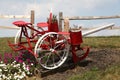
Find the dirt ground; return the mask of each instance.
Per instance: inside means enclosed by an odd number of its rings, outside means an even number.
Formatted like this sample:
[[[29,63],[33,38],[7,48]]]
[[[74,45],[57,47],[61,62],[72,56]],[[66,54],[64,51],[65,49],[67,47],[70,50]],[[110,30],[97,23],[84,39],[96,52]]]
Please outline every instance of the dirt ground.
[[[120,65],[120,48],[114,49],[108,48],[104,48],[106,49],[91,49],[89,54],[87,58],[84,60],[76,64],[75,65],[71,59],[73,58],[69,57],[69,58],[65,63],[64,65],[57,69],[49,71],[44,71],[42,74],[42,79],[45,80],[65,80],[69,77],[76,74],[80,74],[84,73],[84,72],[92,69],[95,68],[102,70],[103,70],[112,65],[118,64],[119,63]]]

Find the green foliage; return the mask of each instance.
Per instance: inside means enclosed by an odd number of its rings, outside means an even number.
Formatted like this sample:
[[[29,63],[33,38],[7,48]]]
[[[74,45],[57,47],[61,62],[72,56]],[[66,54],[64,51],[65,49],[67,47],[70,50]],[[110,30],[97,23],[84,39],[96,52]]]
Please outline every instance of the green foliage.
[[[55,22],[57,22],[57,16],[55,15],[54,14],[52,20],[53,24]]]
[[[57,16],[53,14],[52,17],[52,23],[54,23],[58,21]],[[49,18],[47,18],[47,22],[49,22]]]

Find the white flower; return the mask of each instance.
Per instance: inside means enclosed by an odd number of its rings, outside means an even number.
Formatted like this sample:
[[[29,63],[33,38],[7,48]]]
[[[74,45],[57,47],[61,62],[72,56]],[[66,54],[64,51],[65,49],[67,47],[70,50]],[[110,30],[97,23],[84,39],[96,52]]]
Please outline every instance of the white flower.
[[[14,76],[14,80],[15,79],[19,78],[19,75],[15,75],[17,76]]]
[[[0,69],[0,74],[2,71],[2,69]]]
[[[0,63],[2,64],[3,62],[2,60]]]
[[[14,63],[16,63],[16,61],[11,62]]]
[[[21,76],[20,74],[19,77],[21,79],[22,79],[26,76],[25,72],[22,72]]]
[[[17,76],[17,73],[15,73],[14,76]]]
[[[8,71],[8,69],[3,70],[6,71]]]
[[[16,67],[20,67],[20,64],[16,64]]]
[[[2,75],[3,79],[5,79],[7,77],[4,75]]]
[[[0,64],[0,67],[5,67],[7,65],[5,64]]]
[[[28,74],[30,74],[29,70],[27,73]]]
[[[19,70],[20,74],[22,71],[20,68]]]
[[[22,75],[25,76],[26,76],[25,72],[22,72]]]
[[[35,64],[31,63],[32,66]]]
[[[2,74],[0,74],[0,78],[2,77]],[[0,80],[1,80],[2,79],[0,79]]]
[[[27,65],[23,62],[23,64],[16,63],[16,61],[12,62],[11,64],[7,64],[7,65],[2,62],[0,62],[0,66],[1,68],[0,68],[0,80],[11,80],[11,79],[20,80],[26,77],[26,74],[28,74],[28,75],[32,75],[32,73],[29,71],[30,70],[30,66],[32,66],[33,64],[32,62],[30,65]],[[17,69],[17,71],[15,71],[15,74],[14,71],[11,73],[11,70],[14,70],[15,67],[15,70]],[[8,73],[7,75],[1,72],[4,71]],[[21,67],[22,66],[22,67]],[[17,72],[18,71],[18,72]]]
[[[13,76],[9,76],[9,79],[13,78],[11,77]]]

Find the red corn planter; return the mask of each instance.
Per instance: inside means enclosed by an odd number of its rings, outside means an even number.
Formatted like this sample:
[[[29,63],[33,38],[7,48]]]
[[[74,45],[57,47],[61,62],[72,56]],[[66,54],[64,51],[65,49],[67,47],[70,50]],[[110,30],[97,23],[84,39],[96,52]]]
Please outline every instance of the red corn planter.
[[[35,58],[36,58],[38,62],[43,68],[48,69],[55,69],[59,67],[65,62],[67,58],[69,53],[69,49],[72,49],[72,58],[74,62],[75,63],[81,60],[85,59],[89,52],[89,48],[83,48],[80,46],[82,42],[83,43],[81,30],[72,30],[69,32],[59,32],[58,23],[57,21],[52,22],[52,14],[51,12],[49,18],[48,22],[43,22],[37,23],[38,31],[37,29],[32,27],[33,25],[31,23],[27,23],[23,21],[15,21],[13,24],[19,27],[20,27],[20,29],[16,35],[15,39],[15,43],[13,44],[12,45],[9,41],[9,46],[15,51],[19,51],[26,50],[33,54]],[[29,29],[35,32],[35,33],[30,35],[28,31]],[[49,30],[44,30],[45,27],[49,28],[47,29]],[[79,53],[80,55],[77,54]],[[72,46],[69,46],[70,45]]]

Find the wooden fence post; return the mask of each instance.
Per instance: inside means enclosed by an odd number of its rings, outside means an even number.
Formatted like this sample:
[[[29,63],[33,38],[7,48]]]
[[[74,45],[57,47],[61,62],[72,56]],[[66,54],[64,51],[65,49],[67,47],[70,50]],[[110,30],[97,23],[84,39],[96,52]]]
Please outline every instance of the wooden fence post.
[[[31,17],[30,21],[32,24],[33,29],[34,27],[34,23],[35,15],[34,10],[31,10]],[[32,34],[30,35],[34,34],[34,32],[32,29],[30,33]]]
[[[61,12],[59,12],[59,31],[62,31],[62,23],[63,13]]]
[[[64,30],[65,32],[69,32],[69,18],[65,18],[64,21]]]

